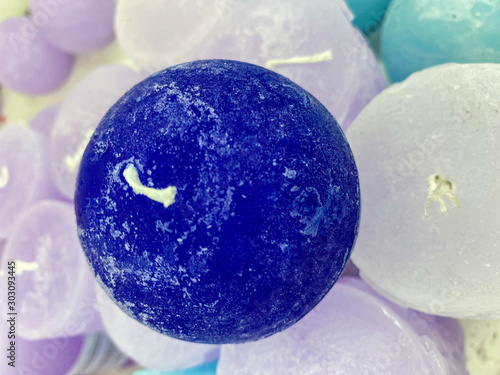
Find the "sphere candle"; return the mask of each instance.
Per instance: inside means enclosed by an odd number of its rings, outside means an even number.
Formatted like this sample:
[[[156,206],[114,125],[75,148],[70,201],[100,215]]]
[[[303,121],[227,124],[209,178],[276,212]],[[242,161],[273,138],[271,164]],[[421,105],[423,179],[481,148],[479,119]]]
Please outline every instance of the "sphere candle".
[[[9,236],[15,218],[26,208],[34,202],[45,198],[57,196],[57,192],[53,184],[50,172],[47,153],[41,136],[26,126],[18,125],[10,125],[0,128],[0,238],[5,238]]]
[[[311,95],[285,77],[255,65],[225,60],[210,60],[183,64],[153,75],[133,88],[112,107],[95,132],[84,154],[79,174],[75,202],[79,236],[87,257],[99,282],[118,305],[131,316],[153,329],[178,339],[202,343],[244,342],[269,336],[295,323],[319,302],[339,277],[348,259],[357,234],[360,198],[356,166],[343,132],[331,114]]]
[[[500,33],[500,1],[466,0],[392,0],[388,12],[392,15],[384,21],[381,36],[381,53],[388,75],[392,81],[397,82],[404,80],[413,73],[435,65],[454,62],[459,63],[500,63],[500,43],[498,42]]]
[[[500,220],[500,201],[497,196],[500,179],[500,149],[497,141],[500,137],[500,104],[497,97],[500,86],[500,64],[445,64],[416,73],[405,81],[386,90],[370,103],[347,132],[358,163],[363,191],[363,220],[353,260],[362,272],[360,276],[393,301],[429,313],[459,318],[500,318],[500,235],[498,224]]]
[[[120,368],[127,362],[128,358],[117,349],[105,333],[97,333],[86,335],[62,337],[44,340],[26,340],[11,332],[9,323],[1,321],[0,326],[0,335],[7,343],[7,354],[0,363],[0,370],[3,375],[18,375],[25,374],[48,375],[70,375],[89,374],[98,371],[105,371]]]
[[[76,233],[73,210],[70,204],[46,200],[32,206],[17,220],[7,244],[2,260],[2,270],[6,270],[9,262],[15,262],[16,292],[16,307],[22,317],[17,330],[24,339],[37,340],[93,332],[102,329],[102,323],[95,309],[95,294],[93,278],[85,261]],[[7,274],[2,274],[2,280],[5,286]]]
[[[103,47],[110,43],[114,37],[113,23],[115,4],[114,0],[80,0],[49,2],[42,0],[29,0],[31,13],[30,18],[35,25],[39,25],[40,32],[44,39],[48,41],[53,45],[62,50],[71,53],[78,53],[89,52]]]
[[[60,87],[70,75],[73,67],[74,57],[57,49],[45,41],[40,35],[36,27],[23,17],[18,17],[3,21],[0,25],[0,83],[8,88],[25,94],[36,95],[48,93]]]

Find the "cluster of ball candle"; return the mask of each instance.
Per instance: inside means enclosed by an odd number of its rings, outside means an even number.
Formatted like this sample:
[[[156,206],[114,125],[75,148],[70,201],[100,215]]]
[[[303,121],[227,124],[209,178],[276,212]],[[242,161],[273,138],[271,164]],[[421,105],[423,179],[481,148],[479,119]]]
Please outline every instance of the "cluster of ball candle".
[[[103,374],[138,363],[137,375],[176,374],[432,374],[477,375],[466,363],[463,331],[459,319],[500,319],[500,282],[498,172],[500,124],[499,105],[500,60],[500,3],[494,1],[452,0],[444,5],[436,0],[319,0],[217,0],[190,2],[175,0],[71,0],[29,0],[0,6],[0,212],[0,284],[7,289],[0,298],[0,337],[9,355],[0,364],[3,374]],[[19,119],[13,113],[29,106],[41,107],[36,117]]]

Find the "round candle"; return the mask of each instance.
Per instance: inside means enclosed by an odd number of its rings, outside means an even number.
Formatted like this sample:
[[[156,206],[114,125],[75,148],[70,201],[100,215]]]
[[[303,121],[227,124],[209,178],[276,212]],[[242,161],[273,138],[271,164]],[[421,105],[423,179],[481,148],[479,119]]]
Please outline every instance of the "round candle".
[[[1,375],[22,375],[26,374],[47,375],[66,375],[89,374],[98,371],[106,371],[118,368],[124,365],[128,360],[114,345],[105,333],[97,333],[86,335],[61,337],[44,340],[25,340],[10,330],[10,322],[6,319],[0,323],[0,335],[5,340],[6,354],[0,364]]]
[[[313,311],[292,327],[271,337],[257,342],[223,346],[217,370],[217,375],[288,375],[311,374],[350,374],[419,375],[423,374],[434,375],[467,375],[463,350],[463,335],[459,324],[451,319],[429,316],[410,310],[402,310],[381,297],[377,293],[366,286],[360,279],[345,277],[340,280]]]
[[[16,222],[6,246],[2,261],[1,270],[7,270],[8,262],[15,262],[16,292],[16,310],[22,318],[17,328],[20,335],[25,339],[36,340],[93,332],[102,329],[102,322],[95,308],[95,294],[93,278],[87,265],[77,237],[73,209],[70,204],[56,201],[44,200],[27,209]],[[7,286],[7,274],[3,273],[1,280]]]
[[[41,136],[26,126],[20,125],[8,125],[0,129],[0,238],[5,238],[9,236],[15,218],[27,207],[34,202],[44,198],[57,196],[57,192],[53,185],[49,167],[47,151]]]
[[[185,61],[185,56],[198,47],[204,40],[212,27],[220,19],[217,4],[221,4],[221,0],[186,1],[180,0],[158,0],[142,2],[134,0],[120,0],[117,5],[115,24],[118,42],[129,57],[140,67],[151,72],[166,68],[172,65]]]
[[[79,174],[75,202],[79,236],[89,262],[100,284],[127,314],[153,329],[175,338],[202,343],[218,343],[250,341],[271,335],[294,324],[319,302],[339,277],[348,259],[357,234],[360,198],[356,166],[344,134],[332,115],[311,95],[285,77],[255,65],[225,60],[210,60],[183,64],[153,75],[133,88],[112,107],[95,132],[85,152]]]
[[[231,11],[216,26],[205,42],[192,52],[193,58],[222,58],[249,62],[271,69],[289,78],[311,93],[332,113],[343,129],[347,128],[364,106],[385,87],[385,81],[374,56],[364,39],[351,23],[352,15],[342,0],[320,0],[313,2],[301,0],[290,0],[285,2],[280,0],[247,0],[237,2]]]
[[[24,17],[17,17],[0,22],[0,84],[12,90],[31,95],[38,95],[47,93],[57,89],[64,83],[71,73],[74,62],[74,57],[57,49],[43,39],[35,26]]]
[[[500,137],[498,92],[500,88],[500,64],[473,64],[469,65],[445,64],[416,73],[402,83],[389,88],[372,101],[356,120],[348,134],[360,171],[360,179],[363,192],[363,218],[355,252],[352,259],[362,272],[360,276],[389,298],[401,304],[429,313],[460,318],[500,318],[500,263],[498,223],[500,219],[500,201],[497,196],[500,179],[499,169],[500,151],[497,141]]]
[[[115,0],[78,0],[64,1],[29,0],[31,14],[30,15],[31,21],[38,27],[43,38],[61,50],[71,53],[81,53],[88,52],[104,47],[112,41],[114,37],[113,18],[114,20]]]
[[[500,33],[500,1],[466,0],[392,0],[388,12],[392,15],[383,22],[381,37],[381,53],[389,77],[395,82],[402,81],[414,72],[436,65],[453,62],[460,63],[500,63],[500,43],[498,42]]]

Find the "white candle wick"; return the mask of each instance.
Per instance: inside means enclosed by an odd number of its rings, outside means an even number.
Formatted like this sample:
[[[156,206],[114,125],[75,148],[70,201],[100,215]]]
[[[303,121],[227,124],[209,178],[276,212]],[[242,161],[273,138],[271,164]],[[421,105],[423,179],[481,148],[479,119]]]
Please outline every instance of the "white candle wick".
[[[168,187],[163,189],[157,189],[148,187],[143,185],[139,178],[138,172],[134,165],[129,164],[124,171],[123,175],[126,181],[130,186],[133,190],[135,194],[143,195],[155,201],[163,204],[166,209],[175,202],[175,197],[177,193],[177,188],[173,186]]]
[[[286,59],[280,59],[268,60],[265,66],[268,69],[272,69],[280,65],[299,64],[305,64],[323,62],[331,61],[333,59],[333,55],[331,50],[327,50],[327,51],[313,55],[309,56],[299,56],[293,57]]]

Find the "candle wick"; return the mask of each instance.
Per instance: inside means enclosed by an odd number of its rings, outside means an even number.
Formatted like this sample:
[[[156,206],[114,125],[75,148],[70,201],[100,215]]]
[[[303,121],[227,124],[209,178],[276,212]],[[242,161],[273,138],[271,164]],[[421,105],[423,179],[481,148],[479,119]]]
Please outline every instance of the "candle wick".
[[[86,148],[93,134],[93,130],[91,130],[86,133],[80,145],[73,155],[67,155],[64,160],[64,163],[68,170],[73,173],[77,171]]]
[[[16,264],[15,271],[16,275],[19,276],[23,274],[25,272],[30,272],[37,271],[39,268],[39,264],[36,262],[27,262],[20,260],[15,260],[15,266]]]
[[[9,181],[9,171],[7,167],[8,166],[2,166],[0,169],[0,189],[2,189],[6,187]]]
[[[455,187],[453,183],[449,180],[445,179],[438,174],[433,174],[427,178],[428,189],[427,192],[427,197],[425,205],[425,216],[428,216],[428,209],[432,202],[437,202],[439,205],[441,214],[448,212],[448,208],[443,198],[448,197],[451,202],[455,207],[459,208],[460,206],[457,195],[453,191]]]
[[[126,181],[133,190],[135,194],[143,195],[155,201],[163,204],[165,208],[169,207],[171,204],[175,203],[175,197],[177,193],[177,188],[173,186],[168,187],[163,189],[157,189],[149,187],[143,185],[139,178],[138,172],[134,165],[129,164],[124,171],[123,175]]]
[[[327,50],[327,51],[313,55],[309,56],[299,56],[293,57],[286,59],[280,59],[268,60],[265,66],[268,69],[272,69],[280,65],[299,64],[305,64],[323,62],[330,61],[334,58],[331,50]]]

